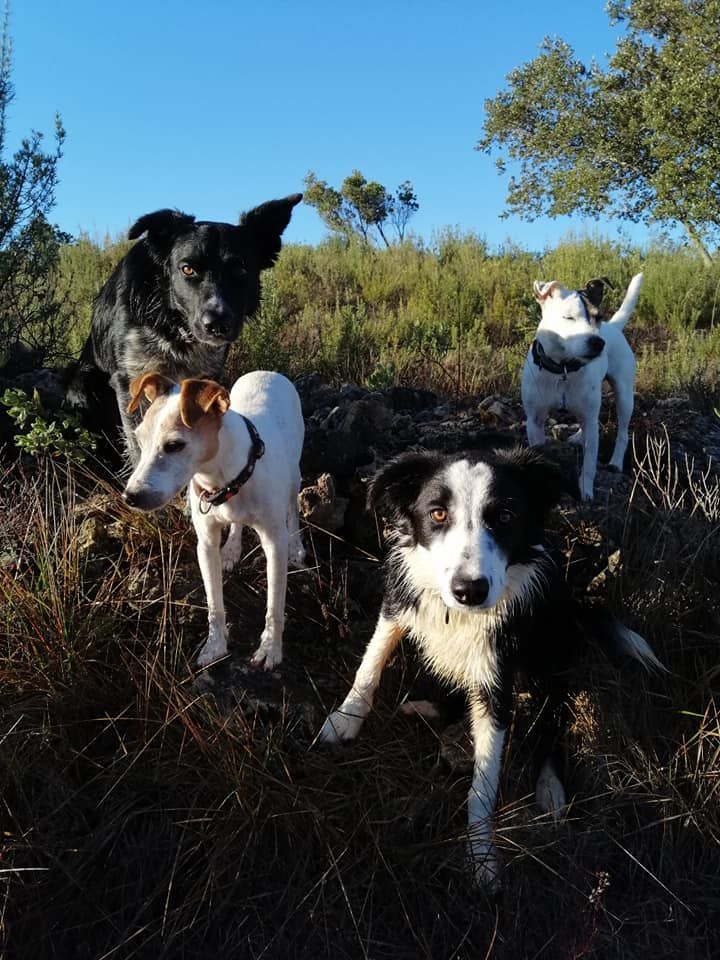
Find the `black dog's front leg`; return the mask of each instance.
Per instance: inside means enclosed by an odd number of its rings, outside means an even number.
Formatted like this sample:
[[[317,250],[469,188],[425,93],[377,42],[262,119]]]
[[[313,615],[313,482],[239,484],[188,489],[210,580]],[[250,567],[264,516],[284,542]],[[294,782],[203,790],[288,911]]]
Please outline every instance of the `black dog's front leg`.
[[[140,448],[135,435],[136,423],[132,415],[128,411],[128,406],[130,402],[129,385],[129,379],[117,371],[109,380],[115,392],[124,434],[127,452],[132,467],[136,466],[140,459]]]

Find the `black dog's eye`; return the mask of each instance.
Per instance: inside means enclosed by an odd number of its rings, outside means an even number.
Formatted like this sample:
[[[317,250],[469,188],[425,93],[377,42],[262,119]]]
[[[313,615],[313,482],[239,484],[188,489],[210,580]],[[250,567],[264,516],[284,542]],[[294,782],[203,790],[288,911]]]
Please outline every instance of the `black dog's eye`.
[[[497,513],[496,517],[496,521],[500,524],[506,524],[512,522],[513,518],[513,515],[511,511],[507,509],[502,509]]]
[[[438,524],[445,524],[448,519],[448,511],[443,508],[435,508],[430,511],[430,516],[433,521]]]
[[[196,270],[189,264],[186,263],[181,265],[180,269],[184,276],[189,278],[197,276]]]
[[[185,448],[186,444],[184,441],[178,440],[172,440],[166,442],[163,446],[164,452],[170,454],[180,451]]]

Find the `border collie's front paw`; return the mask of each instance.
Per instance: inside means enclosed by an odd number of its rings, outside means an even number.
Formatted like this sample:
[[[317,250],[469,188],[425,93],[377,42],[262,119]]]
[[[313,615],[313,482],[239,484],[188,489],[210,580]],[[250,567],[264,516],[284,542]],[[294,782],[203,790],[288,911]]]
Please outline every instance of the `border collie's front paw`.
[[[473,875],[475,883],[484,888],[488,893],[496,894],[501,890],[502,884],[500,877],[500,865],[495,848],[492,843],[482,844],[470,843],[469,853]]]
[[[536,802],[543,812],[551,815],[556,822],[560,820],[565,812],[566,798],[564,787],[557,775],[550,760],[546,760],[541,767],[536,784],[535,793]]]
[[[363,717],[353,715],[340,709],[335,711],[328,716],[318,736],[320,742],[336,744],[356,738],[362,726]]]

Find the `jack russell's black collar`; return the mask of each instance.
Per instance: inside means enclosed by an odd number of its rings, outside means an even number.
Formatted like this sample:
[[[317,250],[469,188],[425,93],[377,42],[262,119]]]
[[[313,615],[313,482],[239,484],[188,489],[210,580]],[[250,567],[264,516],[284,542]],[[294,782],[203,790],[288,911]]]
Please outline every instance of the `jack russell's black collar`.
[[[584,365],[584,361],[577,359],[571,359],[559,364],[548,357],[539,341],[536,339],[532,341],[531,349],[531,353],[533,361],[537,367],[553,374],[567,376],[567,374],[579,371]]]
[[[229,483],[218,490],[210,491],[200,487],[198,483],[194,480],[196,492],[199,496],[201,512],[207,513],[212,506],[222,505],[236,495],[242,486],[248,482],[252,476],[257,462],[265,454],[265,445],[253,423],[246,417],[241,415],[246,425],[252,444],[247,463],[241,472]],[[202,509],[204,504],[207,509]]]

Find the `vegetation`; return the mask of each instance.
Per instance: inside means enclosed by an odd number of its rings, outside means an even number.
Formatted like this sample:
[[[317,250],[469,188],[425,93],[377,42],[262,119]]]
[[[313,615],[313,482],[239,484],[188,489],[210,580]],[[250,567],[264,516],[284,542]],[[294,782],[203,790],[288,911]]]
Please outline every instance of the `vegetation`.
[[[369,181],[356,169],[343,182],[339,190],[318,179],[311,170],[304,179],[304,201],[316,208],[323,221],[332,232],[346,239],[355,238],[369,244],[375,234],[380,238],[386,247],[390,247],[389,230],[393,229],[399,242],[404,240],[409,222],[419,208],[419,203],[411,183],[405,180],[393,193],[376,181]]]
[[[712,259],[708,248],[720,240],[720,138],[720,72],[720,3],[716,0],[612,0],[607,4],[611,22],[625,29],[605,69],[597,63],[583,64],[564,40],[545,38],[540,56],[509,74],[507,88],[485,103],[486,119],[478,150],[499,149],[519,165],[519,175],[510,177],[507,199],[508,210],[528,219],[576,212],[593,218],[603,213],[632,221],[682,225],[708,265]],[[505,173],[506,161],[501,156],[497,167]]]
[[[48,217],[53,206],[58,167],[65,135],[60,118],[56,117],[54,149],[47,153],[43,148],[42,134],[36,131],[21,140],[20,147],[8,157],[8,109],[13,99],[11,76],[11,43],[8,31],[8,5],[4,8],[0,46],[0,364],[11,357],[13,347],[20,342],[32,348],[40,360],[58,358],[57,343],[63,339],[58,328],[59,315],[58,262],[60,246],[71,238],[49,222]]]
[[[720,518],[717,480],[682,466],[662,435],[637,438],[633,493],[591,510],[569,506],[557,515],[554,526],[577,574],[646,634],[670,670],[668,677],[648,679],[637,666],[590,658],[578,673],[567,781],[574,801],[565,820],[556,826],[539,815],[533,800],[532,707],[520,700],[503,775],[497,840],[506,866],[502,896],[494,903],[469,883],[464,860],[467,771],[440,758],[459,735],[393,715],[407,693],[421,694],[418,666],[405,649],[386,672],[376,709],[358,743],[335,753],[312,746],[324,715],[345,693],[376,616],[380,585],[371,523],[362,550],[308,528],[309,571],[290,576],[286,658],[279,675],[259,676],[242,668],[262,629],[266,586],[261,558],[253,548],[225,588],[234,644],[232,666],[209,689],[193,681],[191,661],[205,629],[205,611],[192,538],[180,504],[151,519],[129,513],[114,489],[87,474],[52,463],[24,478],[16,467],[0,483],[0,514],[14,562],[0,561],[0,682],[4,694],[0,761],[4,812],[0,951],[6,957],[241,958],[359,958],[421,960],[548,956],[607,959],[715,956],[718,944],[718,806],[717,605]]]
[[[336,383],[348,381],[379,387],[401,384],[434,388],[444,394],[485,391],[507,392],[517,389],[522,362],[539,316],[531,291],[535,278],[560,278],[567,284],[582,285],[590,276],[609,276],[616,287],[607,297],[608,308],[618,304],[633,272],[644,269],[645,281],[638,308],[627,330],[639,360],[639,391],[659,393],[682,391],[695,382],[716,385],[720,371],[720,267],[705,269],[697,256],[682,247],[660,244],[647,250],[597,237],[571,237],[540,255],[511,245],[492,251],[479,236],[446,230],[428,244],[412,239],[383,250],[361,243],[330,239],[315,247],[295,245],[285,247],[275,268],[264,275],[264,305],[233,351],[228,377],[248,369],[275,368],[295,376],[315,372]],[[89,328],[93,297],[129,245],[126,241],[98,243],[85,236],[61,249],[59,284],[66,292],[58,326],[64,331],[63,352],[77,356]]]

